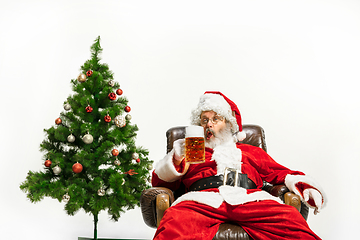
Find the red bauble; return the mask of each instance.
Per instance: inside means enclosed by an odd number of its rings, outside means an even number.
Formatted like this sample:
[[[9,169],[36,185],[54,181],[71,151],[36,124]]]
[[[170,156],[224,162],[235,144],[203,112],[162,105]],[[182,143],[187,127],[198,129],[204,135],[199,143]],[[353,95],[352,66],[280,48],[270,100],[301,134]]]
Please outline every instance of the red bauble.
[[[107,115],[104,117],[104,121],[108,123],[111,121],[111,117],[108,115]]]
[[[79,173],[83,170],[83,166],[79,163],[75,163],[72,167],[73,172],[75,173]]]
[[[126,111],[124,112],[130,112],[131,110],[132,109],[128,106],[126,106],[124,110]]]
[[[139,158],[135,160],[137,161],[135,162],[140,163],[140,159]]]
[[[50,160],[46,160],[44,164],[46,167],[50,167],[52,163],[52,161]]]
[[[86,74],[89,78],[93,73],[93,71],[92,70],[88,70],[86,73]]]
[[[112,152],[113,157],[114,156],[118,156],[119,152],[117,149],[113,149]]]
[[[115,93],[109,93],[109,95],[108,96],[110,100],[116,100],[117,97]]]
[[[90,106],[87,106],[85,109],[87,113],[91,113],[93,110],[94,109]]]
[[[121,94],[122,96],[123,92],[121,89],[117,89],[116,94],[120,96]]]
[[[55,121],[56,124],[59,125],[62,123],[62,119],[61,118],[57,118]]]

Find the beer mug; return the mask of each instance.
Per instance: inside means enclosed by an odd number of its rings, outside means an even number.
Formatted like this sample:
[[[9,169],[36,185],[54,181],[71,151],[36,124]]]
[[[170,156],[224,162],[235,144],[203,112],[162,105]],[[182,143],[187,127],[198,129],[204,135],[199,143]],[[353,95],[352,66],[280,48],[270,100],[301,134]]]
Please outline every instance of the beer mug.
[[[205,162],[205,145],[204,132],[204,128],[200,126],[188,126],[187,128],[186,126],[185,143],[185,159],[188,163],[192,164],[201,163]]]

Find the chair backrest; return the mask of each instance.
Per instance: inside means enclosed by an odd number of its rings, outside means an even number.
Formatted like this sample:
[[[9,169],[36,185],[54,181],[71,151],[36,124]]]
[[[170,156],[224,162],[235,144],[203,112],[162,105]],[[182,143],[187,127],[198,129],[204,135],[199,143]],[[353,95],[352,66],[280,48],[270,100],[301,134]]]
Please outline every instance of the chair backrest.
[[[246,134],[246,138],[242,141],[240,142],[262,148],[265,152],[267,149],[265,141],[265,135],[264,131],[262,127],[257,125],[243,125],[243,130]],[[185,126],[181,126],[179,127],[175,127],[171,128],[166,132],[167,142],[167,153],[171,151],[173,147],[173,143],[175,140],[185,138]]]

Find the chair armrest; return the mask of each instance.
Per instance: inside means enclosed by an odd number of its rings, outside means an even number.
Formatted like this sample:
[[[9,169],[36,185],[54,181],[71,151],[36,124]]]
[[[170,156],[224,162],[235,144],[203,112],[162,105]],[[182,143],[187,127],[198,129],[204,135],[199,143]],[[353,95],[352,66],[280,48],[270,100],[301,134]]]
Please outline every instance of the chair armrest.
[[[295,207],[300,213],[301,207],[301,201],[300,197],[292,192],[290,192],[288,188],[283,184],[277,185],[265,184],[263,188],[263,190],[267,191],[268,192],[272,195],[278,197],[287,205],[288,205]]]
[[[170,206],[170,202],[169,198],[170,198],[168,194],[164,193],[160,194],[159,193],[156,197],[156,209],[157,227],[158,227],[166,209],[168,209]]]
[[[289,190],[285,185],[285,184],[274,185],[264,182],[264,185],[262,189],[266,191],[272,195],[276,197],[279,197],[283,202],[284,200],[284,194],[288,192],[289,192]]]
[[[300,197],[292,192],[288,192],[284,194],[284,202],[287,206],[288,205],[295,207],[300,213],[301,207],[301,201]]]
[[[143,217],[144,221],[148,226],[153,228],[157,228],[158,218],[158,214],[163,214],[163,212],[167,209],[163,209],[166,207],[166,203],[167,201],[169,206],[170,206],[174,200],[174,196],[172,191],[169,189],[161,187],[152,187],[154,188],[145,189],[142,193],[140,199],[140,204]],[[166,200],[166,196],[158,197],[160,198],[157,197],[159,194],[162,195],[164,194],[168,196],[168,200]],[[158,212],[157,207],[157,202],[161,203],[160,204],[160,209]]]

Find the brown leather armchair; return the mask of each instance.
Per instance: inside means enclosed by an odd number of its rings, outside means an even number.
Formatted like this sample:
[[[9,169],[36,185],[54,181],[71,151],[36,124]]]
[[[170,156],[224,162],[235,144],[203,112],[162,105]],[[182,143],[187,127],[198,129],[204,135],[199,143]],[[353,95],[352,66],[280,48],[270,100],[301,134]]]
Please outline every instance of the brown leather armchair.
[[[174,192],[169,189],[160,187],[153,187],[143,191],[140,199],[140,203],[144,222],[150,227],[157,228],[163,215],[165,210],[170,207],[173,201],[185,192],[185,187],[181,188]],[[268,192],[274,196],[279,197],[286,204],[293,206],[300,211],[303,217],[307,220],[309,208],[301,202],[300,197],[289,191],[289,189],[284,185],[274,185],[264,182],[263,190]],[[253,239],[238,225],[230,222],[221,224],[218,231],[213,240],[222,240],[229,239],[242,240]],[[267,151],[264,132],[262,127],[255,125],[243,125],[243,130],[246,134],[246,138],[241,142],[247,144],[248,144],[262,148],[265,151]],[[166,133],[167,139],[167,152],[171,151],[173,147],[173,142],[178,139],[185,137],[185,127],[177,127],[169,129]]]

